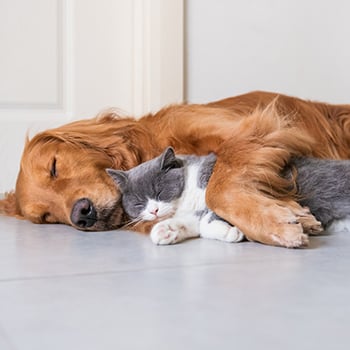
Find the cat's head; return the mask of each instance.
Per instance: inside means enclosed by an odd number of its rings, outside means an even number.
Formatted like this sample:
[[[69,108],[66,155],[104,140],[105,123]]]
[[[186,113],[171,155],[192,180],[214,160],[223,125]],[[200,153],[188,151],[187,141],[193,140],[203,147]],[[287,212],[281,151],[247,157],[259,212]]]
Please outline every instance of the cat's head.
[[[122,204],[125,211],[129,217],[133,219],[152,220],[170,215],[175,211],[175,205],[176,201],[181,195],[183,191],[185,183],[184,165],[182,160],[176,157],[173,149],[169,147],[159,156],[138,166],[127,171],[108,169],[106,171],[118,186],[122,194]]]

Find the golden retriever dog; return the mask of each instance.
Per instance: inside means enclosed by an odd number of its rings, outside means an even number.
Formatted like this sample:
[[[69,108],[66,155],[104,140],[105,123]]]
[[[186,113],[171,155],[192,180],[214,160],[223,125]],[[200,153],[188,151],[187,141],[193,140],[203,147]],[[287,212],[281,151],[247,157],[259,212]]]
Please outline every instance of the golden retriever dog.
[[[307,155],[316,157],[344,159],[350,157],[350,105],[335,105],[307,101],[292,97],[265,92],[254,92],[203,105],[180,104],[163,108],[158,113],[147,115],[139,119],[118,117],[115,113],[104,113],[92,119],[73,122],[54,129],[41,132],[26,142],[21,162],[15,191],[8,193],[0,203],[0,213],[30,220],[35,223],[64,223],[82,230],[103,230],[120,228],[127,220],[120,205],[120,193],[106,172],[105,168],[128,169],[158,155],[168,146],[172,146],[177,153],[203,155],[214,151],[218,158],[207,189],[207,205],[220,216],[243,231],[249,239],[271,245],[290,247],[299,247],[308,244],[308,233],[320,232],[319,224],[306,208],[301,208],[296,202],[293,179],[285,180],[280,174],[290,157],[296,155]]]

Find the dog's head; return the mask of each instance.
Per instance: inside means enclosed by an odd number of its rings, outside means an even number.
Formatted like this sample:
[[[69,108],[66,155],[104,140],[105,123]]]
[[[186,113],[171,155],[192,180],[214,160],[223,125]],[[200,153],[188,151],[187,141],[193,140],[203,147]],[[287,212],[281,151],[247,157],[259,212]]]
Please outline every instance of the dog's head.
[[[131,144],[135,131],[131,125],[133,120],[116,120],[112,118],[104,118],[76,122],[37,134],[33,139],[27,140],[21,160],[20,170],[17,180],[15,192],[7,194],[6,198],[0,201],[0,213],[26,219],[36,223],[61,223],[71,225],[77,229],[98,231],[111,229],[120,227],[123,223],[124,215],[120,202],[120,193],[113,181],[106,172],[105,168],[127,169],[141,162],[137,149]]]

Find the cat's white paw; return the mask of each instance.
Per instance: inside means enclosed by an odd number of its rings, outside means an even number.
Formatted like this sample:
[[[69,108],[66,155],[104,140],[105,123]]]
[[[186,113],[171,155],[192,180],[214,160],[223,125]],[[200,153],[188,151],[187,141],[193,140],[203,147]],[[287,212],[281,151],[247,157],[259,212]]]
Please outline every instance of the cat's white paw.
[[[223,238],[224,241],[232,243],[235,242],[239,242],[243,240],[244,239],[244,235],[237,227],[233,226],[231,227],[230,227],[226,234]]]
[[[172,224],[168,221],[163,221],[165,222],[160,222],[156,224],[153,228],[151,232],[151,238],[152,242],[158,245],[165,245],[172,244],[176,243],[181,229],[181,227],[177,227],[177,225],[176,224]]]

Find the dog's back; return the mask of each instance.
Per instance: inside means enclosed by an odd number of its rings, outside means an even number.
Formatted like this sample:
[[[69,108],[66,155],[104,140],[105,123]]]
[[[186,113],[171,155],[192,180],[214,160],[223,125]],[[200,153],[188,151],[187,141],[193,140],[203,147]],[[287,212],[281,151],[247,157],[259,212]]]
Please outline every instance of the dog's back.
[[[302,157],[293,159],[292,163],[295,167],[297,171],[297,183],[298,193],[300,197],[299,202],[302,206],[307,206],[316,218],[326,227],[334,220],[341,219],[350,214],[350,160],[328,160]]]

